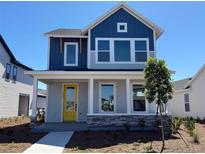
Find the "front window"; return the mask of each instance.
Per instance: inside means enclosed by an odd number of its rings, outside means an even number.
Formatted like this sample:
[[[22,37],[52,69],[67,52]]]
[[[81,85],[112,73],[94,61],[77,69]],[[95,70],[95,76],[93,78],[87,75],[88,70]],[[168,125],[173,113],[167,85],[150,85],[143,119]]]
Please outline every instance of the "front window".
[[[67,42],[65,43],[64,54],[64,65],[67,66],[77,66],[78,64],[78,43],[71,42]]]
[[[135,61],[138,62],[146,62],[147,60],[147,45],[146,41],[142,40],[141,42],[141,40],[137,40],[136,42],[135,40]]]
[[[146,111],[146,104],[144,92],[144,88],[140,85],[133,85],[133,90],[132,88],[133,92],[133,111]]]
[[[114,90],[114,84],[101,84],[100,87],[100,96],[101,94],[100,101],[100,108],[101,112],[114,112],[115,109],[113,108],[115,108],[114,103],[115,99]]]
[[[185,112],[190,112],[190,107],[189,94],[184,94],[184,102],[185,108]]]
[[[74,111],[75,109],[75,88],[73,87],[67,87],[66,92],[66,111]]]
[[[109,62],[110,60],[110,44],[109,40],[99,40],[98,43],[98,61],[101,62]]]
[[[126,62],[131,60],[131,54],[130,45],[130,41],[128,40],[115,40],[114,43],[114,53],[115,61],[126,61]]]

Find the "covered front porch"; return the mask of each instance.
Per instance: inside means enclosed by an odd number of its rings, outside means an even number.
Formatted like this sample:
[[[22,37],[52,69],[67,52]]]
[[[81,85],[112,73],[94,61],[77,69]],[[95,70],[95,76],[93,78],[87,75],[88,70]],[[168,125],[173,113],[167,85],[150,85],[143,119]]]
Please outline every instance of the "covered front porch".
[[[65,71],[34,71],[32,72],[27,72],[27,74],[32,74],[34,77],[34,93],[32,107],[32,117],[35,118],[36,114],[36,99],[37,81],[40,81],[46,83],[48,92],[45,122],[48,123],[64,123],[64,121],[66,125],[73,124],[73,122],[83,122],[88,127],[102,127],[123,126],[128,124],[132,126],[137,125],[141,119],[144,119],[146,125],[149,126],[154,123],[155,119],[156,109],[156,105],[153,103],[151,104],[146,101],[143,95],[144,76],[143,72],[133,71],[122,72],[120,71],[77,71],[73,72]],[[67,94],[65,91],[65,87],[68,85],[76,85],[77,89],[76,102],[76,106],[72,107],[76,110],[76,118],[72,119],[70,124],[67,117],[73,114],[65,114],[65,110],[69,110],[69,105],[68,101],[65,101],[65,97]],[[166,109],[166,114],[170,115],[169,102]]]

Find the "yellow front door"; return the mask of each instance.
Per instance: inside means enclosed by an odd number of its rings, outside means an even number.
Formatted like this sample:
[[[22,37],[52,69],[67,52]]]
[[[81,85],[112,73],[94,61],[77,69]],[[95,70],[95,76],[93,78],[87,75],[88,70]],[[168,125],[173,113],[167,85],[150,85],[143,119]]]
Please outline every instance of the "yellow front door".
[[[65,85],[64,86],[64,95],[63,116],[64,121],[76,121],[77,119],[77,114],[78,98],[78,88],[77,84],[67,84]]]

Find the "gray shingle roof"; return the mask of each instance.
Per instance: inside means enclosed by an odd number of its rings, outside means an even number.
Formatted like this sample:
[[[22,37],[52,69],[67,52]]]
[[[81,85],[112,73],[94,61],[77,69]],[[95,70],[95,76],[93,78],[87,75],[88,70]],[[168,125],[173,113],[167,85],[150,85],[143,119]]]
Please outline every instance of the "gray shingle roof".
[[[174,86],[175,90],[179,90],[184,89],[184,88],[192,78],[187,78],[185,79],[179,80],[174,82]]]
[[[59,36],[63,35],[76,36],[80,36],[82,32],[81,29],[65,29],[62,28],[58,29],[45,33],[45,35],[59,35]]]

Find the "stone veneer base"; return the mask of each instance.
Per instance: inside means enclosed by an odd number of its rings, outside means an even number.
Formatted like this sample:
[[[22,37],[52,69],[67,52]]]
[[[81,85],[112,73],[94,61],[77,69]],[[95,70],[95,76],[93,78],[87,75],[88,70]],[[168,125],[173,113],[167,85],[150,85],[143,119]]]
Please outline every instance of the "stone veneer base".
[[[160,117],[161,116],[151,115],[88,115],[87,118],[87,127],[90,128],[97,128],[95,129],[105,128],[105,126],[108,130],[109,126],[111,128],[123,128],[131,130],[158,130],[160,129],[159,125],[161,124]],[[163,115],[164,128],[165,132],[167,132],[169,135],[172,131],[171,122],[172,117],[169,115]]]

